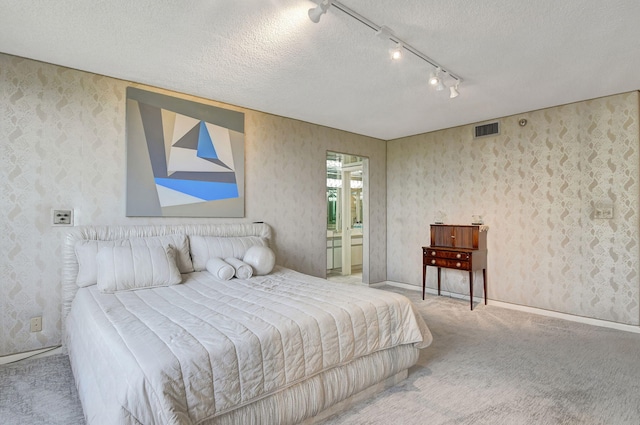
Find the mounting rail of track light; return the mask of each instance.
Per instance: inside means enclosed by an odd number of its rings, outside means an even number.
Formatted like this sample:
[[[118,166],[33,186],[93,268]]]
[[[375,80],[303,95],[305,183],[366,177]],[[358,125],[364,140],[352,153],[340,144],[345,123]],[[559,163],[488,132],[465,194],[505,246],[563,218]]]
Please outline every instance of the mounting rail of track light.
[[[309,17],[314,23],[318,23],[322,15],[326,13],[332,6],[365,25],[375,31],[377,35],[390,40],[396,44],[394,49],[397,51],[405,50],[431,65],[434,69],[429,78],[429,83],[439,91],[445,88],[440,75],[447,75],[455,81],[450,87],[450,98],[456,98],[459,94],[459,85],[464,81],[461,77],[442,66],[422,52],[396,36],[388,27],[379,25],[375,23],[336,0],[321,0],[315,8],[309,9],[308,13]],[[397,59],[396,54],[391,56]]]

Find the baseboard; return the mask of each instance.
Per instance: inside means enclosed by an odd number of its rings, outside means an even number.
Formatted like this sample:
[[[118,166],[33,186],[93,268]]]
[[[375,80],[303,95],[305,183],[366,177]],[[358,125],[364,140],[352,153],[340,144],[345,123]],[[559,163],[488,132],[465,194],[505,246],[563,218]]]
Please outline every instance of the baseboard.
[[[0,357],[0,365],[4,365],[6,364],[13,363],[30,358],[39,358],[62,353],[62,346],[55,346],[36,350],[20,353],[8,355]]]
[[[488,305],[536,314],[596,326],[614,329],[635,333],[640,333],[640,326],[631,325],[580,316],[532,307],[488,299]],[[375,287],[387,284],[388,285],[421,292],[422,288],[419,286],[390,281],[386,281],[370,285]],[[450,292],[442,290],[441,294],[445,296],[469,301],[469,296]],[[433,295],[437,295],[437,289],[430,288],[426,288],[425,292]],[[474,296],[474,302],[483,303],[485,299]]]

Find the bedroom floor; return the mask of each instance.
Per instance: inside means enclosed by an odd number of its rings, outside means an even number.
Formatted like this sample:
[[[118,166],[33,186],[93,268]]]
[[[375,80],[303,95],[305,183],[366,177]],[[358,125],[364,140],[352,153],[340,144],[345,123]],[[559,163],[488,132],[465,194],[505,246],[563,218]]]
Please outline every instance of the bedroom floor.
[[[339,283],[354,284],[362,284],[362,272],[355,272],[350,275],[346,276],[342,276],[341,274],[329,274],[327,277],[328,280]]]
[[[471,312],[467,301],[429,295],[425,301],[421,300],[421,292],[386,285],[377,288],[402,293],[410,297],[433,332],[434,344],[421,352],[418,364],[410,369],[408,379],[347,411],[326,421],[325,425],[352,424],[424,424],[437,425],[470,424],[503,425],[536,424],[636,425],[640,423],[640,334],[608,329],[479,304]],[[66,355],[58,355],[0,366],[0,416],[3,424],[83,424],[82,413]]]

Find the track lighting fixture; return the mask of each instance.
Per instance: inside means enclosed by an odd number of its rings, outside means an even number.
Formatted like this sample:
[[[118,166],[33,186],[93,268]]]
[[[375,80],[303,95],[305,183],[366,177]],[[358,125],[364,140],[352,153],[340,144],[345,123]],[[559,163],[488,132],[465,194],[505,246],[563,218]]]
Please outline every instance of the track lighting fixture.
[[[393,37],[393,33],[392,32],[388,27],[384,26],[380,26],[376,31],[376,36],[383,40],[388,40],[392,38]]]
[[[440,72],[441,72],[439,67],[437,67],[436,70],[431,73],[429,79],[429,83],[430,85],[435,87],[441,84]]]
[[[385,26],[380,26],[376,31],[376,36],[381,39],[385,41],[392,40],[396,45],[389,50],[390,56],[392,60],[401,60],[403,53],[403,46],[401,42],[394,36],[393,32],[389,28]]]
[[[434,87],[436,91],[441,91],[445,89],[445,86],[442,80],[441,73],[442,71],[438,66],[435,71],[430,74],[429,80],[429,84]]]
[[[327,12],[332,3],[332,0],[323,0],[314,8],[309,9],[308,14],[309,17],[312,22],[317,23],[320,21],[321,16]]]
[[[458,95],[459,97],[458,84],[460,83],[456,83],[456,84],[449,87],[450,89],[450,98],[452,99],[457,97]]]
[[[323,0],[314,8],[309,9],[308,13],[309,17],[314,23],[318,23],[322,15],[326,13],[331,6],[343,12],[347,15],[375,31],[377,36],[385,40],[390,40],[396,44],[390,51],[392,60],[397,60],[401,58],[405,50],[432,66],[436,70],[430,74],[429,83],[437,91],[443,91],[446,87],[443,79],[450,80],[452,79],[456,81],[449,87],[450,91],[450,98],[456,98],[459,94],[458,88],[463,79],[457,75],[446,69],[420,51],[394,35],[392,30],[385,26],[380,26],[336,0]]]
[[[395,47],[390,50],[391,58],[393,60],[400,60],[402,57],[403,52],[402,51],[403,48],[401,44],[399,42]]]

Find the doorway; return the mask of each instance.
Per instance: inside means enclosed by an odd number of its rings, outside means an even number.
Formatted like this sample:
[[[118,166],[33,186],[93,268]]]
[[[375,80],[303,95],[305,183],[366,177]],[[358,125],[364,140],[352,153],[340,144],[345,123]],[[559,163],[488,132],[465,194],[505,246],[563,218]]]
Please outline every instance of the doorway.
[[[367,190],[366,186],[368,167],[368,158],[335,152],[327,152],[326,162],[327,166],[326,185],[327,209],[327,279],[348,283],[363,283],[363,265],[368,264],[367,252],[364,248],[365,244],[368,212],[368,203],[366,198]]]

